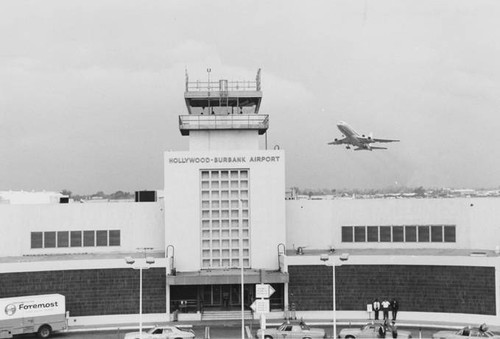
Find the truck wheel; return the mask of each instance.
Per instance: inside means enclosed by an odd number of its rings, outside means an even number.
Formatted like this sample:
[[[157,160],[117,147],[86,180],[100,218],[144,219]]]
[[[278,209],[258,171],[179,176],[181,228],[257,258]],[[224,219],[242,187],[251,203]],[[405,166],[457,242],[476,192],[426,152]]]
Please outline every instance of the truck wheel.
[[[38,337],[43,338],[49,338],[51,334],[51,327],[47,325],[44,325],[40,327],[38,331]]]

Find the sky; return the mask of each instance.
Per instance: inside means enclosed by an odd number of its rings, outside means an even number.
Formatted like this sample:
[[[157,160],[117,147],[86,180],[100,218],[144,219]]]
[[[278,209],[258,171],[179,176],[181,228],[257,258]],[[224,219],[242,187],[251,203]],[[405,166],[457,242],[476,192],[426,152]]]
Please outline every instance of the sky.
[[[268,146],[279,145],[286,153],[286,187],[341,189],[374,189],[394,187],[500,188],[500,30],[498,26],[500,2],[496,0],[319,0],[311,1],[279,0],[178,0],[71,0],[2,0],[0,9],[0,190],[55,191],[66,189],[78,194],[105,192],[163,189],[163,152],[167,150],[184,151],[188,149],[188,139],[179,133],[178,115],[188,114],[183,99],[186,68],[191,80],[205,80],[210,67],[212,79],[253,80],[258,69],[262,69],[263,99],[260,112],[269,115]],[[341,135],[335,125],[340,120],[348,122],[356,131],[382,138],[401,139],[384,151],[356,151],[326,144]]]

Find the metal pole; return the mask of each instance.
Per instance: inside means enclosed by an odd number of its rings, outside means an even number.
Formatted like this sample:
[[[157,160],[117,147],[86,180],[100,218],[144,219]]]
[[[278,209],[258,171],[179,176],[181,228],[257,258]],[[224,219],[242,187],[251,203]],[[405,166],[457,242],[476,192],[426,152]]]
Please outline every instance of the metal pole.
[[[333,292],[333,330],[332,339],[335,339],[336,337],[336,291],[335,272],[335,262],[333,256],[332,257],[332,276],[333,282],[332,286]]]
[[[240,256],[241,278],[241,314],[241,339],[245,339],[244,322],[244,263],[243,252],[244,254],[243,247],[243,214],[242,216],[243,210],[243,203],[242,199],[238,199],[240,200],[239,217],[240,240]]]
[[[243,258],[241,258],[241,339],[245,339],[244,322],[244,275],[243,262]]]
[[[142,339],[142,267],[139,267],[140,277],[140,301],[139,320],[140,324],[139,325],[139,329],[140,333],[139,338]]]

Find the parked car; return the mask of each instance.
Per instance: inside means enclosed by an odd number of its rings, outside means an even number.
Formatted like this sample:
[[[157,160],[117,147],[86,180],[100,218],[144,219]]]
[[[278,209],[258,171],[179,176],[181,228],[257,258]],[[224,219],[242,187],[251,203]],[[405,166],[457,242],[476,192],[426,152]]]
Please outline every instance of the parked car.
[[[500,335],[495,334],[487,329],[486,323],[476,327],[467,326],[457,331],[447,331],[445,330],[436,332],[432,335],[433,339],[463,339],[468,337],[479,338],[483,338],[500,339]]]
[[[181,328],[174,326],[156,326],[146,332],[142,331],[142,339],[174,339],[195,338],[195,332],[191,329],[187,329]],[[124,339],[140,339],[140,332],[132,332],[125,335]]]
[[[324,329],[320,328],[312,328],[305,324],[304,321],[288,321],[276,328],[259,329],[256,334],[256,338],[262,338],[262,336],[266,339],[281,339],[285,338],[290,339],[319,339],[326,338],[326,334]]]
[[[360,328],[345,328],[340,331],[338,337],[344,339],[370,338],[393,338],[392,330],[392,326],[387,326],[385,331],[383,331],[384,323],[382,322],[372,322],[364,325]],[[411,332],[404,330],[397,329],[397,338],[405,339],[412,338]],[[385,332],[385,335],[380,334]]]

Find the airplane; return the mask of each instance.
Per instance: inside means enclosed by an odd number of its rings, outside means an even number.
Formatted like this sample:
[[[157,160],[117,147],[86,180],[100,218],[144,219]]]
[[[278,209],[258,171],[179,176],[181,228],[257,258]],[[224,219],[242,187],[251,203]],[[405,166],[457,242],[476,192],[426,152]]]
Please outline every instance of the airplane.
[[[381,147],[373,146],[370,144],[379,142],[380,143],[398,142],[401,140],[383,139],[373,138],[371,134],[368,136],[359,134],[350,127],[346,122],[340,121],[337,125],[338,129],[343,133],[343,138],[339,139],[335,138],[333,142],[327,143],[330,145],[336,145],[347,144],[346,149],[350,149],[352,145],[355,146],[354,150],[367,150],[371,151],[375,149],[388,149],[385,147]]]

